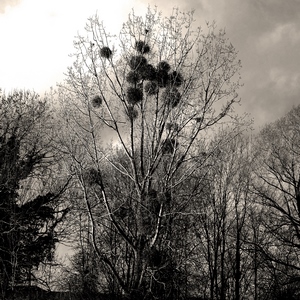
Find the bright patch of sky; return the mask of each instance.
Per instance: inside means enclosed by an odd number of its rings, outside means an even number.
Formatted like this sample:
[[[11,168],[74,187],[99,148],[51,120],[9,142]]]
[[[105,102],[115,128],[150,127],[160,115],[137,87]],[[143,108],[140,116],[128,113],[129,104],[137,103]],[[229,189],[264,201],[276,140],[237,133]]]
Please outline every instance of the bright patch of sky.
[[[72,61],[68,55],[73,52],[73,41],[78,32],[84,35],[84,27],[88,18],[96,13],[106,26],[107,30],[113,33],[117,33],[133,7],[136,14],[144,14],[148,5],[152,7],[157,6],[166,16],[170,15],[174,6],[185,11],[195,9],[194,17],[199,25],[203,25],[207,21],[215,20],[218,28],[225,28],[229,39],[239,52],[239,56],[242,61],[242,77],[244,85],[240,92],[243,110],[251,113],[255,120],[257,127],[272,121],[288,112],[295,105],[300,104],[300,0],[283,0],[177,0],[169,1],[147,0],[110,0],[106,2],[94,0],[0,0],[0,35],[1,39],[0,58],[0,87],[8,91],[14,88],[33,89],[38,92],[42,93],[63,80],[67,67],[71,65]]]
[[[104,21],[108,30],[113,33],[117,33],[126,16],[129,12],[126,1],[109,0],[109,5],[101,5],[101,1],[91,0],[80,1],[64,0],[23,0],[16,3],[16,1],[11,1],[12,5],[0,9],[5,12],[0,15],[0,35],[2,43],[0,51],[0,87],[5,88],[6,92],[14,88],[19,88],[34,89],[40,92],[56,85],[56,82],[63,80],[63,73],[72,62],[68,56],[73,50],[73,41],[75,36],[79,33],[84,34],[84,28],[88,18],[97,13],[100,19]],[[124,15],[124,11],[128,12]]]

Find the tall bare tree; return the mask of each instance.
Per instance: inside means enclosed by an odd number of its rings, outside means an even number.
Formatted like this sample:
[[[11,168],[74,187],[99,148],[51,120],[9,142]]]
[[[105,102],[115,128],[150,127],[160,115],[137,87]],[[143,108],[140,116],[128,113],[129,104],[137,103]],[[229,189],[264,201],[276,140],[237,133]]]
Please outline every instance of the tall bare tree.
[[[300,133],[299,129],[300,111],[300,107],[298,106],[291,110],[288,114],[277,121],[268,125],[260,132],[256,147],[259,152],[259,163],[256,169],[256,180],[254,184],[255,193],[258,198],[258,203],[263,209],[266,217],[261,219],[261,226],[266,236],[270,237],[265,242],[258,245],[259,250],[263,253],[266,261],[269,261],[270,267],[276,276],[274,276],[277,287],[272,290],[286,290],[290,283],[293,285],[297,282],[298,296],[300,291],[298,271],[299,273],[300,219],[300,162],[299,158],[300,150]],[[276,295],[271,295],[274,299]],[[280,277],[279,281],[276,277]]]
[[[180,194],[186,182],[202,163],[196,154],[199,144],[217,123],[231,121],[234,104],[239,101],[238,96],[240,63],[233,45],[226,39],[224,30],[217,31],[214,24],[208,25],[206,33],[195,26],[192,12],[183,13],[174,8],[170,17],[164,17],[155,9],[149,8],[144,18],[135,15],[133,11],[117,36],[111,36],[97,16],[90,19],[86,27],[86,36],[78,36],[74,43],[75,50],[73,66],[69,68],[65,82],[61,84],[59,98],[64,107],[62,117],[68,129],[63,139],[63,151],[68,153],[78,180],[90,219],[92,243],[98,256],[113,276],[122,293],[129,297],[141,299],[141,295],[155,296],[158,292],[162,298],[174,299],[175,291],[169,278],[162,278],[160,272],[177,266],[171,259],[174,245],[172,238],[173,217],[191,198]],[[110,148],[105,148],[103,144],[109,134],[118,146],[119,157],[115,157]],[[115,237],[110,251],[103,245],[106,232],[110,232],[107,238]]]
[[[207,151],[203,153],[206,162],[202,169],[198,171],[197,179],[199,180],[198,195],[190,209],[193,221],[190,231],[192,235],[188,238],[194,243],[193,253],[190,257],[196,267],[192,275],[201,284],[198,288],[204,298],[213,299],[241,299],[241,293],[245,296],[251,294],[249,288],[249,278],[251,259],[246,251],[246,230],[248,211],[251,206],[250,186],[252,173],[251,143],[249,138],[244,136],[239,127],[234,130],[222,130],[207,147]]]

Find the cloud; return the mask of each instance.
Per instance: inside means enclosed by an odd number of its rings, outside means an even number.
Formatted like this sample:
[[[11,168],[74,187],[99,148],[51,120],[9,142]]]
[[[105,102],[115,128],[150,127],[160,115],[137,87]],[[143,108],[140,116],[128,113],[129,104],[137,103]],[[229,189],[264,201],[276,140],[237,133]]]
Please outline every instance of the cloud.
[[[257,127],[272,121],[282,116],[292,108],[292,106],[299,103],[300,91],[300,59],[299,55],[300,43],[300,1],[263,0],[248,1],[229,0],[228,6],[221,15],[222,22],[226,27],[228,35],[237,49],[243,64],[242,75],[244,86],[241,91],[242,105],[245,109],[253,115]]]
[[[229,39],[239,52],[243,67],[241,73],[244,85],[240,92],[242,104],[246,111],[251,112],[259,124],[265,123],[282,113],[291,109],[292,105],[299,102],[300,93],[299,89],[300,67],[299,51],[300,47],[300,0],[228,0],[224,1],[216,0],[175,0],[171,1],[145,0],[110,0],[108,5],[103,4],[97,0],[0,0],[0,34],[2,42],[0,61],[1,68],[0,82],[5,86],[33,88],[43,90],[63,79],[63,73],[72,62],[67,55],[73,52],[73,40],[77,33],[85,34],[84,27],[89,17],[97,13],[108,31],[117,33],[133,7],[136,14],[145,14],[148,4],[153,8],[156,4],[158,9],[166,16],[171,15],[173,7],[178,7],[180,11],[186,11],[195,10],[194,17],[196,25],[205,27],[205,21],[216,21],[217,28],[225,28]]]
[[[299,104],[300,88],[300,72],[292,69],[284,66],[271,66],[267,68],[254,70],[253,72],[247,70],[252,76],[246,83],[242,93],[242,103],[245,111],[250,112],[254,118],[256,127],[272,122],[286,114],[293,106]]]
[[[16,5],[20,4],[22,0],[1,0],[0,3],[0,14],[6,13],[4,12],[8,9],[7,8],[16,6]]]
[[[299,94],[300,88],[300,71],[296,72],[289,70],[282,69],[276,68],[272,68],[269,73],[269,81],[268,88],[280,94],[285,98],[289,96],[293,96]]]
[[[47,90],[50,86],[54,86],[64,78],[63,74],[72,63],[69,54],[74,53],[73,44],[74,37],[79,33],[85,34],[84,28],[87,22],[88,18],[97,13],[100,20],[104,20],[104,23],[108,31],[114,32],[121,27],[122,21],[127,17],[123,14],[125,5],[116,0],[110,0],[111,6],[107,6],[101,7],[98,0],[88,0],[82,1],[62,0],[22,0],[20,4],[0,16],[0,34],[2,42],[0,60],[1,69],[0,76],[0,85],[9,91],[14,88],[24,88],[35,89],[39,92]]]
[[[271,30],[268,31],[262,34],[259,38],[257,42],[257,45],[258,51],[266,52],[275,47],[283,47],[286,45],[292,46],[292,47],[299,43],[300,43],[300,24],[292,23],[286,23],[284,24],[278,24]]]
[[[258,0],[254,1],[248,0],[258,12],[258,10],[261,11],[265,16],[265,22],[269,22],[271,24],[276,24],[280,22],[286,23],[293,19],[295,20],[299,18],[300,14],[300,5],[299,0],[290,0],[286,1],[278,0]]]

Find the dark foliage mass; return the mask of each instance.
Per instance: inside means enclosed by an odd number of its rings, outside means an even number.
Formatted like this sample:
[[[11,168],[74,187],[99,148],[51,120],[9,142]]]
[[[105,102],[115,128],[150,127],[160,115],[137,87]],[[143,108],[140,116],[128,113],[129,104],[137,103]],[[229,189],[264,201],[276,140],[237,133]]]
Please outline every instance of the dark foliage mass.
[[[166,125],[166,129],[170,131],[175,131],[176,133],[179,129],[179,128],[178,124],[174,123],[167,123]]]
[[[145,65],[139,69],[139,72],[142,78],[142,79],[152,81],[156,79],[156,69],[151,64],[147,64]]]
[[[146,66],[147,62],[147,60],[144,56],[140,55],[136,56],[132,56],[129,61],[129,65],[132,70],[137,71],[138,71],[145,66]]]
[[[99,172],[99,171],[94,168],[89,168],[83,172],[83,180],[87,185],[92,186],[98,184],[100,184],[101,180],[101,176]]]
[[[95,108],[99,108],[101,106],[102,102],[102,98],[100,96],[97,96],[93,97],[91,102],[93,107]]]
[[[140,88],[130,87],[127,90],[127,98],[129,103],[133,105],[134,105],[142,101],[143,97],[143,92]]]
[[[158,88],[158,84],[155,82],[149,81],[151,82],[147,82],[144,87],[145,93],[149,95],[153,95],[157,94],[159,89]]]
[[[169,72],[171,68],[168,62],[164,61],[162,61],[158,63],[157,68],[159,71],[165,71],[167,73]]]
[[[171,139],[170,138],[166,139],[163,143],[162,148],[162,153],[165,154],[172,154],[174,151],[176,143],[175,139]]]
[[[164,69],[158,69],[157,73],[156,77],[157,75],[157,80],[159,87],[166,87],[169,81],[169,76],[168,72]]]
[[[173,86],[178,87],[182,85],[183,81],[183,77],[180,72],[173,71],[169,76],[169,81],[171,86]]]
[[[100,56],[107,59],[111,58],[112,54],[112,52],[110,48],[108,47],[104,47],[100,49]]]
[[[134,120],[138,117],[138,113],[137,109],[136,109],[132,106],[128,106],[127,110],[127,114],[130,120]]]
[[[56,228],[68,210],[63,208],[59,214],[56,210],[59,193],[55,193],[42,191],[42,195],[33,193],[35,187],[31,185],[32,192],[24,199],[23,186],[34,180],[36,174],[49,167],[44,159],[51,148],[45,147],[35,131],[38,125],[39,130],[43,130],[38,124],[44,124],[44,130],[47,130],[46,122],[47,110],[44,102],[39,102],[38,96],[34,94],[21,92],[15,92],[9,96],[1,95],[0,103],[2,110],[0,124],[0,249],[0,291],[5,300],[7,292],[12,285],[30,281],[32,270],[36,268],[43,262],[52,261],[58,238]]]
[[[181,95],[177,88],[173,88],[175,87],[169,88],[169,87],[163,92],[162,96],[163,102],[164,100],[167,104],[168,105],[172,107],[172,108],[176,107],[179,103],[181,98]]]
[[[136,41],[135,46],[136,50],[140,53],[142,54],[146,54],[150,52],[150,48],[148,44],[147,44],[143,41]]]
[[[128,73],[126,77],[127,82],[131,84],[137,84],[142,78],[141,74],[140,73],[140,72],[135,71],[132,71],[128,72]]]

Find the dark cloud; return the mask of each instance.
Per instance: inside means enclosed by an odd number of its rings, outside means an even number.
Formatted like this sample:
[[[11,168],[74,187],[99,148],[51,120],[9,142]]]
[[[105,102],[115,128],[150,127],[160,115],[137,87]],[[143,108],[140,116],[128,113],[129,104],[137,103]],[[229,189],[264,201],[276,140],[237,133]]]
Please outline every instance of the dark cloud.
[[[175,0],[169,1],[147,0],[132,0],[129,8],[127,2],[116,10],[124,13],[124,21],[133,6],[137,11],[140,7],[144,13],[148,2],[151,7],[155,6],[167,16],[171,14],[174,6],[183,11],[195,10],[194,17],[196,21],[196,25],[205,27],[205,21],[216,21],[217,28],[225,28],[229,39],[239,52],[243,67],[241,73],[244,85],[240,91],[243,110],[252,114],[255,119],[256,127],[272,121],[283,115],[292,108],[292,106],[300,102],[300,5],[300,0],[228,0],[224,1],[216,0]],[[20,4],[22,0],[0,0],[0,15],[8,5],[13,6]],[[83,0],[77,1],[80,14],[74,19],[78,19],[82,14]],[[69,26],[75,33],[78,28],[71,21]],[[66,16],[75,16],[70,14],[67,6]],[[53,30],[48,33],[57,36]],[[123,18],[121,16],[112,20],[114,21]],[[68,25],[64,25],[60,27],[65,29]]]
[[[17,4],[21,3],[22,0],[1,0],[0,3],[0,14],[3,14],[4,13],[6,8],[9,6],[13,7],[14,6],[19,5]]]
[[[282,1],[278,0],[228,0],[224,3],[216,0],[201,0],[203,11],[196,9],[196,19],[205,18],[216,21],[220,28],[225,27],[228,36],[238,51],[243,64],[242,75],[244,85],[240,93],[242,100],[242,107],[254,117],[256,128],[268,123],[282,116],[294,106],[300,103],[300,4],[299,0]],[[189,0],[190,5],[197,5],[197,1]]]
[[[300,0],[228,0],[224,1],[214,0],[176,0],[160,3],[153,0],[149,4],[155,5],[167,15],[174,6],[184,11],[194,9],[197,25],[203,25],[205,21],[216,21],[217,28],[225,28],[229,39],[239,52],[243,67],[241,73],[244,85],[240,91],[243,110],[251,114],[255,121],[256,128],[268,123],[282,116],[295,105],[300,103]]]
[[[299,54],[300,44],[300,1],[294,1],[267,0],[252,1],[248,0],[242,7],[239,7],[240,11],[235,18],[232,15],[233,9],[228,9],[223,16],[223,22],[227,23],[228,33],[231,35],[236,47],[239,51],[243,66],[242,75],[245,85],[241,93],[242,99],[242,103],[246,111],[250,112],[253,116],[257,127],[273,121],[282,116],[291,109],[294,105],[299,104],[300,90],[300,58]]]
[[[255,11],[259,11],[263,13],[263,14],[266,18],[266,20],[272,23],[283,22],[288,22],[292,19],[296,19],[299,18],[300,14],[300,4],[299,0],[290,0],[286,1],[278,0],[266,0],[250,1],[248,0],[251,4]]]

